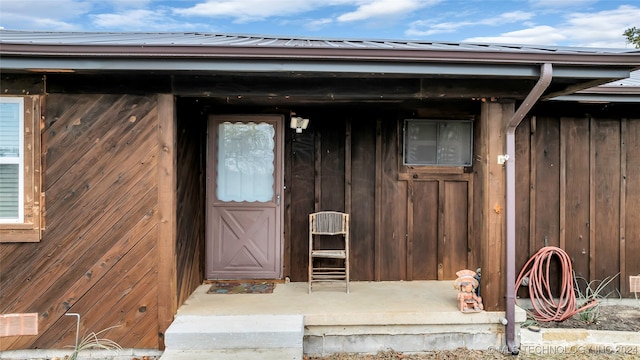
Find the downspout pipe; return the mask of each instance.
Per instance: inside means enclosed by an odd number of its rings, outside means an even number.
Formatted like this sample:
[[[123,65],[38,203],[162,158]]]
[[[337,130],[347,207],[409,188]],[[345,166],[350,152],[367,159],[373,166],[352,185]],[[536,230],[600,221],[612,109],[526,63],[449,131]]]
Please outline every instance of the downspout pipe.
[[[515,280],[516,276],[515,263],[516,253],[515,249],[516,239],[516,227],[515,184],[516,180],[515,145],[515,134],[517,127],[539,99],[551,82],[553,74],[552,64],[546,63],[541,66],[540,77],[535,85],[511,118],[506,127],[506,225],[506,315],[507,322],[506,327],[506,345],[508,349],[514,356],[520,352],[515,343]]]

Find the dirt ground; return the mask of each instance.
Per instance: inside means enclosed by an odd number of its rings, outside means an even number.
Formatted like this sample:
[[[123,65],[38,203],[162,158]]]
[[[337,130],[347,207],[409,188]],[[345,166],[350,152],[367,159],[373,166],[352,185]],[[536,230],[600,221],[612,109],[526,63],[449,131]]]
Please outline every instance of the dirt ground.
[[[574,315],[573,317],[562,322],[543,322],[536,324],[543,328],[581,328],[593,330],[633,331],[640,332],[640,302],[637,306],[619,305],[600,305],[598,311],[597,320],[591,324],[581,319],[580,314]]]
[[[458,349],[453,351],[440,351],[427,353],[411,354],[392,351],[380,352],[376,354],[336,354],[324,357],[305,356],[304,360],[428,360],[432,359],[443,360],[466,359],[476,360],[485,359],[567,359],[567,354],[552,355],[546,354],[520,354],[516,357],[496,351],[479,351],[464,349]],[[543,328],[581,328],[595,330],[634,331],[640,331],[640,303],[638,306],[616,305],[600,305],[596,323],[588,323],[584,321],[577,315],[563,322],[534,323],[533,325]],[[571,359],[640,359],[640,354],[625,354],[582,353],[578,354],[571,354]]]
[[[556,355],[551,355],[547,354],[541,355],[519,354],[517,357],[510,354],[505,354],[497,352],[485,351],[477,351],[465,349],[458,349],[451,351],[439,351],[430,353],[412,354],[390,351],[367,355],[361,354],[337,354],[325,357],[311,357],[305,356],[303,360],[453,360],[472,359],[470,360],[498,359],[527,360],[552,359],[556,360],[568,358],[566,354]],[[593,359],[623,359],[625,360],[638,359],[638,355],[596,354],[582,353],[584,354],[571,354],[569,358],[578,360]]]

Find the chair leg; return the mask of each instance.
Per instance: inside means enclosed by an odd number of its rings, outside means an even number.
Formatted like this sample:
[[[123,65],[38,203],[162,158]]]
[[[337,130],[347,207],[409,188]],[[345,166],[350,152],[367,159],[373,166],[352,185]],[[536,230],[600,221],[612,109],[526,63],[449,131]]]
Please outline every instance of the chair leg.
[[[346,284],[346,293],[349,294],[350,292],[350,277],[349,264],[348,253],[347,256],[345,260],[345,272],[346,280],[345,278]]]
[[[312,289],[312,271],[313,263],[313,259],[310,255],[309,259],[308,274],[308,293],[311,293]]]

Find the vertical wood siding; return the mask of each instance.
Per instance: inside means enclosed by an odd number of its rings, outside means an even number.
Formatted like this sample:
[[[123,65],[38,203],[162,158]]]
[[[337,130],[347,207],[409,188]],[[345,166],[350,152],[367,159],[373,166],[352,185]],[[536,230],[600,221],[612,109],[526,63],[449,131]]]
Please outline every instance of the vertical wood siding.
[[[44,109],[45,125],[43,132],[46,161],[44,177],[44,189],[47,199],[46,226],[40,243],[0,244],[0,289],[0,313],[38,312],[40,335],[2,339],[0,350],[26,348],[60,348],[73,344],[75,337],[75,318],[63,315],[68,311],[81,314],[81,335],[113,326],[118,326],[103,335],[125,347],[154,348],[158,347],[156,250],[157,168],[157,110],[155,96],[103,95],[48,95]]]
[[[364,280],[373,279],[375,275],[375,238],[374,234],[375,224],[375,191],[376,179],[375,154],[376,134],[376,125],[362,119],[351,121],[351,144],[352,164],[351,187],[351,214],[350,218],[352,234],[358,234],[357,238],[351,242],[351,251],[352,258],[350,262],[351,268],[350,273],[353,280]]]
[[[640,248],[640,170],[640,119],[565,117],[544,116],[527,119],[518,129],[517,195],[518,203],[517,226],[517,270],[521,269],[528,258],[544,245],[562,246],[571,258],[576,275],[590,281],[597,281],[620,274],[607,290],[620,290],[623,296],[630,296],[628,289],[628,276],[640,274],[640,263],[634,255]],[[554,267],[554,273],[560,270]]]
[[[624,243],[621,253],[626,254],[624,259],[622,276],[623,288],[626,289],[625,294],[631,295],[628,291],[628,276],[635,275],[640,275],[640,262],[637,255],[640,254],[640,133],[640,118],[624,120],[625,125],[623,135],[623,140],[626,144],[626,166],[625,170],[626,174],[625,178],[626,184],[624,191],[626,195],[624,211],[624,228],[625,230]]]
[[[371,281],[437,279],[453,279],[457,271],[470,265],[475,267],[480,264],[468,264],[472,231],[471,210],[472,188],[470,181],[472,174],[424,174],[400,173],[402,132],[402,117],[397,111],[381,110],[374,113],[320,110],[313,109],[309,128],[299,135],[290,130],[287,135],[286,163],[291,167],[285,170],[287,191],[287,219],[288,229],[285,233],[285,249],[289,250],[284,274],[294,281],[307,281],[307,213],[320,210],[351,211],[351,266],[352,280]]]

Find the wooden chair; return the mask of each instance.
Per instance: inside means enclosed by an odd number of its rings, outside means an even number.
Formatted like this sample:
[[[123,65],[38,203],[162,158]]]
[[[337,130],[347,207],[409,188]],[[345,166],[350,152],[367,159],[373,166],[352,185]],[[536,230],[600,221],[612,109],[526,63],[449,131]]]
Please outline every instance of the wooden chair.
[[[308,292],[311,293],[312,289],[312,283],[319,282],[344,282],[346,286],[346,292],[349,293],[349,215],[344,213],[332,211],[315,212],[309,215],[309,245]],[[322,237],[334,236],[338,235],[344,240],[341,244],[340,248],[332,249],[323,249],[320,245]],[[338,259],[339,265],[335,266],[331,266],[324,264],[314,264],[323,261],[322,259]]]

